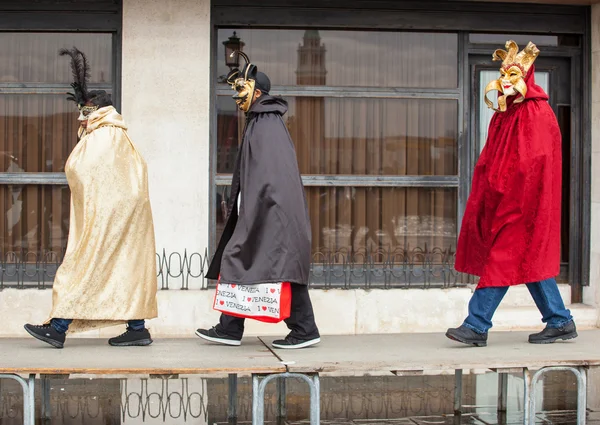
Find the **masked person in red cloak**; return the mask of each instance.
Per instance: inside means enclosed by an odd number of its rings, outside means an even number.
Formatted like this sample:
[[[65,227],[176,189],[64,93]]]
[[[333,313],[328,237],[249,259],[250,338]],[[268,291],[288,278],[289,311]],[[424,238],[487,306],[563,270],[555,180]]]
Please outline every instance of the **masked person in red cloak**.
[[[475,346],[487,346],[487,331],[492,327],[492,316],[511,285],[526,284],[546,324],[544,331],[529,336],[529,342],[538,344],[577,338],[577,333],[573,318],[564,304],[554,277],[559,273],[561,201],[561,136],[557,120],[548,102],[548,95],[535,83],[533,63],[539,54],[537,47],[531,42],[520,53],[515,41],[507,41],[505,50],[495,50],[492,60],[502,60],[501,76],[486,87],[485,104],[496,111],[490,123],[487,141],[475,168],[471,194],[468,200],[457,247],[455,270],[481,277],[469,304],[468,316],[460,327],[448,329],[446,336],[452,340]],[[500,92],[496,109],[486,94],[492,89]]]

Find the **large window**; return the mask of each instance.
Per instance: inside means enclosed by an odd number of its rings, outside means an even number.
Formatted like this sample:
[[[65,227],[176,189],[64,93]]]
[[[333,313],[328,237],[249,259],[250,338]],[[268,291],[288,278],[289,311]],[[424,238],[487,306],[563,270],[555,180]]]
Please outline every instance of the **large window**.
[[[64,174],[66,160],[77,142],[78,114],[75,104],[66,100],[65,93],[71,90],[72,76],[69,59],[58,55],[60,49],[76,46],[86,54],[91,66],[91,87],[112,92],[114,82],[114,66],[113,35],[109,33],[64,33],[0,32],[0,144],[0,258],[2,262],[2,285],[19,284],[25,281],[39,282],[52,280],[52,275],[61,260],[66,246],[69,224],[70,194]]]
[[[0,213],[4,218],[0,231],[0,251],[5,252],[15,252],[60,251],[65,247],[68,230],[69,192],[67,187],[41,184],[24,185],[33,172],[39,180],[52,183],[55,176],[47,173],[63,173],[66,160],[77,142],[78,114],[74,103],[66,101],[65,93],[71,89],[69,84],[73,81],[68,58],[58,56],[58,49],[75,45],[86,54],[92,66],[91,81],[93,85],[108,90],[112,89],[112,42],[110,34],[50,34],[28,33],[0,33],[0,59],[4,65],[0,71],[0,84],[4,90],[0,95],[0,172],[20,174],[11,176],[14,183],[0,186]]]
[[[424,267],[446,267],[451,261],[455,250],[458,220],[458,40],[457,34],[437,33],[353,31],[221,29],[218,33],[219,45],[235,33],[244,42],[244,50],[259,68],[270,76],[274,93],[284,95],[290,107],[284,119],[296,146],[299,165],[306,189],[312,226],[313,263],[341,267],[345,264],[371,262],[376,267],[409,265],[422,277]],[[230,89],[219,77],[217,116],[217,238],[222,230],[231,174],[241,135],[243,117],[236,111]],[[217,54],[218,76],[228,73],[223,50]],[[440,284],[454,276],[438,274]]]
[[[272,79],[272,93],[285,97],[290,107],[284,119],[294,141],[309,205],[312,228],[311,284],[317,287],[410,287],[451,286],[474,281],[454,271],[454,258],[457,238],[471,183],[472,171],[485,140],[490,113],[483,106],[479,89],[498,74],[499,64],[491,62],[491,53],[512,37],[523,47],[529,39],[539,45],[544,54],[536,62],[536,80],[547,89],[563,135],[563,196],[561,273],[558,280],[573,284],[572,300],[579,300],[588,275],[589,237],[582,230],[589,222],[589,212],[585,207],[589,194],[582,183],[589,178],[589,129],[584,124],[590,119],[585,105],[590,76],[584,71],[589,59],[585,35],[586,11],[576,7],[549,8],[535,5],[515,6],[509,11],[499,4],[481,4],[465,9],[448,3],[403,5],[398,2],[372,2],[357,0],[351,3],[307,1],[305,5],[275,8],[261,1],[231,9],[223,1],[214,0],[215,34],[212,71],[215,76],[214,179],[215,222],[213,244],[221,234],[226,215],[230,181],[243,126],[243,116],[235,109],[230,88],[223,82],[228,69],[224,47],[237,44]],[[542,13],[547,19],[539,21],[529,17]],[[584,199],[584,203],[573,203],[572,199]],[[493,14],[499,19],[485,19]]]

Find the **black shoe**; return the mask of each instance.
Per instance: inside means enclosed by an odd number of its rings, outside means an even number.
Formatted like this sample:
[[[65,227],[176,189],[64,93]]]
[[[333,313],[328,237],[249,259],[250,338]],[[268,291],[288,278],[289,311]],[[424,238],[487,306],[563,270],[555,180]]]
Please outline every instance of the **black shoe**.
[[[289,335],[282,339],[273,341],[272,346],[276,348],[283,349],[299,349],[304,348],[315,345],[321,342],[319,336],[313,338],[307,339],[300,339],[290,335]]]
[[[195,333],[197,336],[208,341],[233,346],[241,346],[241,339],[237,339],[233,337],[227,335],[216,330],[216,326],[208,330],[204,329],[197,329]]]
[[[152,344],[153,341],[149,332],[146,328],[139,330],[134,330],[127,328],[126,332],[116,337],[109,339],[108,343],[112,346],[146,346]]]
[[[477,347],[483,347],[487,346],[487,333],[482,334],[478,333],[467,327],[463,325],[457,328],[449,328],[446,333],[447,337],[452,340]]]
[[[27,324],[23,327],[30,335],[37,339],[47,343],[57,348],[63,348],[65,340],[66,335],[64,333],[62,334],[57,331],[49,324],[39,325],[35,325]]]
[[[572,321],[559,328],[553,328],[547,327],[542,331],[538,333],[529,335],[529,343],[536,344],[545,344],[552,343],[558,340],[568,340],[576,338],[578,335],[576,329],[575,323]]]

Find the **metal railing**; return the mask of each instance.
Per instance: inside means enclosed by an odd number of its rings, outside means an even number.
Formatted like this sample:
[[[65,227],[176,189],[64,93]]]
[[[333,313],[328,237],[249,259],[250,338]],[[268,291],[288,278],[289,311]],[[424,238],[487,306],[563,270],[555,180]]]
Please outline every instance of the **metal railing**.
[[[414,248],[342,250],[331,251],[327,250],[314,252],[309,275],[311,289],[336,289],[445,288],[463,286],[467,283],[467,278],[454,270],[455,253],[451,247],[445,248],[424,246]],[[12,252],[0,253],[0,290],[7,288],[28,289],[50,289],[65,252],[41,251],[38,252]],[[162,290],[178,289],[182,290],[197,289],[205,290],[214,287],[215,283],[205,278],[211,256],[206,248],[203,253],[184,250],[183,252],[169,252],[165,250],[156,254],[158,287]]]
[[[445,248],[436,247],[429,249],[426,244],[424,247],[387,249],[364,249],[352,251],[345,250],[317,252],[313,254],[313,261],[311,265],[310,278],[311,287],[325,289],[333,288],[354,289],[429,288],[444,288],[462,286],[465,277],[455,271],[454,266],[455,253],[452,248]]]
[[[173,252],[168,254],[164,249],[161,255],[157,253],[157,275],[161,291],[176,288],[183,290],[194,289],[209,289],[209,280],[205,278],[205,274],[208,268],[210,259],[207,248],[203,254],[196,252],[188,253],[187,249],[183,253]]]

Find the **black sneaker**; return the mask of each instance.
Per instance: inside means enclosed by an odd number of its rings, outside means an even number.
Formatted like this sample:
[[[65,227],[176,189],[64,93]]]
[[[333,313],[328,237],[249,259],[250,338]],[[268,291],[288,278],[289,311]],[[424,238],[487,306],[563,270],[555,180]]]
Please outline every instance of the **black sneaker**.
[[[277,340],[273,341],[272,346],[276,348],[283,349],[299,349],[304,348],[315,345],[320,343],[320,337],[313,338],[309,339],[300,339],[290,335],[289,335],[284,338],[286,339]]]
[[[204,329],[197,329],[195,333],[199,337],[208,341],[233,346],[241,346],[241,339],[237,339],[217,331],[216,327],[212,327],[212,328],[208,330]]]
[[[467,327],[463,325],[457,328],[449,328],[446,333],[446,337],[452,340],[477,347],[483,347],[487,346],[487,333],[482,334],[478,333]]]
[[[23,327],[30,335],[37,339],[47,343],[57,348],[63,348],[66,336],[64,333],[62,334],[57,331],[49,324],[39,325],[35,325],[27,324]]]
[[[149,332],[146,328],[139,330],[134,330],[127,328],[126,332],[116,337],[109,339],[108,343],[112,346],[146,346],[152,344],[153,341]]]
[[[538,333],[529,335],[529,343],[536,344],[547,344],[552,343],[558,340],[568,340],[576,338],[578,335],[576,329],[575,323],[572,321],[559,328],[553,328],[547,327],[542,331]]]

